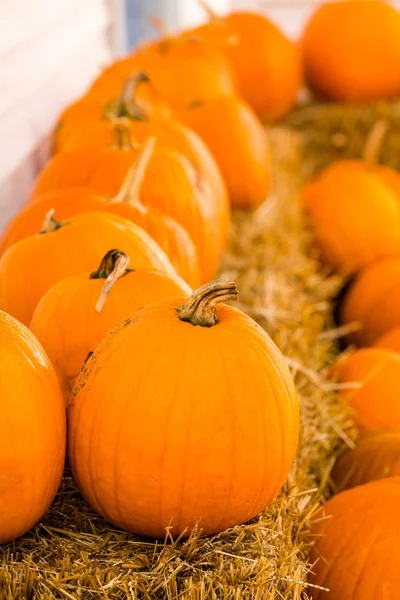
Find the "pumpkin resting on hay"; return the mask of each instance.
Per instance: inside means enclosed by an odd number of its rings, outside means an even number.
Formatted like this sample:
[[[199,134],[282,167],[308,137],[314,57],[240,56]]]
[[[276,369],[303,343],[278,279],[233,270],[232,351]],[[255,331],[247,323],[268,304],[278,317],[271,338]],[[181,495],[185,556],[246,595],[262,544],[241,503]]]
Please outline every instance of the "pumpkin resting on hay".
[[[338,459],[332,472],[332,479],[340,490],[347,489],[386,477],[400,476],[400,429],[393,429],[391,430],[383,430],[358,440],[354,449],[347,452]]]
[[[310,557],[311,563],[316,562],[309,577],[310,586],[306,590],[313,600],[391,600],[397,598],[400,584],[400,576],[398,559],[400,543],[400,476],[366,484],[341,493],[326,502],[314,517],[314,525],[311,532],[311,538],[316,543]],[[314,585],[330,590],[315,588]]]
[[[56,495],[64,469],[66,438],[65,406],[56,375],[43,349],[33,335],[23,325],[6,313],[0,311],[0,387],[2,422],[0,441],[1,468],[0,473],[0,544],[14,539],[22,535],[37,523],[43,516]]]
[[[380,0],[369,0],[361,4],[356,1],[343,0],[336,2],[328,2],[319,7],[311,17],[303,34],[302,47],[306,79],[311,88],[318,94],[337,101],[359,102],[394,97],[400,95],[400,14],[396,8]]]
[[[31,322],[30,328],[42,344],[63,383],[76,378],[89,353],[96,348],[104,336],[120,322],[136,310],[154,301],[175,296],[190,295],[191,289],[183,280],[153,269],[129,269],[129,257],[121,251],[111,250],[105,255],[96,271],[71,276],[60,281],[50,289],[37,306]]]
[[[172,526],[172,536],[188,535],[197,522],[205,534],[214,534],[251,519],[271,502],[287,477],[296,453],[299,423],[298,404],[295,387],[284,359],[267,334],[248,316],[236,309],[220,303],[237,298],[236,286],[232,283],[216,281],[201,287],[188,300],[183,297],[158,301],[136,312],[107,336],[87,362],[76,381],[69,408],[69,461],[75,481],[88,502],[108,520],[128,531],[164,539],[167,527]]]

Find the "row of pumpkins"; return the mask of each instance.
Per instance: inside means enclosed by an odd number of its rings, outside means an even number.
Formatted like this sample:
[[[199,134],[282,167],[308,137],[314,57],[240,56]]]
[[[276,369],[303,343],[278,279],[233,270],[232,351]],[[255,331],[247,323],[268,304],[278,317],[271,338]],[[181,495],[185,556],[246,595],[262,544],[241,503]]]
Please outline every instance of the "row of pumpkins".
[[[252,519],[273,500],[286,479],[296,454],[299,426],[298,403],[293,381],[282,355],[264,331],[244,313],[224,303],[238,298],[235,283],[214,280],[228,235],[231,207],[252,208],[265,200],[270,186],[269,148],[260,119],[273,122],[291,109],[302,81],[302,66],[311,89],[332,99],[365,99],[400,94],[400,15],[387,4],[373,0],[360,11],[356,2],[330,3],[318,9],[306,28],[301,48],[290,42],[263,16],[237,12],[221,19],[211,13],[208,25],[174,37],[160,30],[161,40],[142,46],[104,71],[82,98],[65,110],[55,130],[53,156],[38,177],[26,206],[8,225],[0,241],[0,381],[2,409],[0,496],[0,543],[22,535],[40,519],[53,499],[63,473],[67,435],[69,467],[80,490],[95,511],[126,531],[162,538],[169,526],[173,535],[186,534],[198,523],[206,535]],[[359,319],[364,324],[357,341],[384,333],[395,325],[396,309],[373,311],[394,287],[395,265],[384,266],[382,275],[369,274],[381,266],[371,262],[395,251],[398,203],[381,168],[350,163],[335,166],[304,191],[304,202],[325,262],[348,273],[360,272],[344,303],[343,322]],[[360,350],[338,364],[337,373],[343,382],[365,379],[364,385],[350,396],[359,423],[366,432],[396,425],[396,378],[400,358],[384,349]],[[381,65],[374,71],[371,56],[374,52]],[[349,29],[336,27],[345,18]],[[387,225],[380,226],[387,211]]]

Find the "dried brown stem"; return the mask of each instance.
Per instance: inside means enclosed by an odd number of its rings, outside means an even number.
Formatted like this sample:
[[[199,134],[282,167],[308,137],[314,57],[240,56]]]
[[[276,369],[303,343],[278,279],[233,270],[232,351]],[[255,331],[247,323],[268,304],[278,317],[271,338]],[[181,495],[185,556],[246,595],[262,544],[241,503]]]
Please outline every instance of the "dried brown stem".
[[[134,205],[140,204],[139,193],[144,177],[147,168],[154,151],[156,139],[155,137],[150,137],[142,146],[138,156],[128,173],[124,181],[120,191],[111,201],[116,202],[128,203]]]
[[[44,234],[52,232],[57,230],[61,228],[66,223],[59,222],[55,217],[55,209],[51,209],[46,213],[42,228],[40,231],[40,234]]]
[[[106,280],[95,308],[97,312],[101,312],[110,291],[116,282],[124,275],[128,272],[128,266],[130,259],[124,252],[116,249],[112,249],[104,256],[97,270],[90,275],[90,279],[106,279]]]
[[[214,281],[209,283],[205,284],[194,291],[188,301],[176,309],[180,320],[190,323],[195,326],[212,327],[218,323],[216,312],[216,308],[221,303],[238,299],[238,291],[235,283],[227,281]]]

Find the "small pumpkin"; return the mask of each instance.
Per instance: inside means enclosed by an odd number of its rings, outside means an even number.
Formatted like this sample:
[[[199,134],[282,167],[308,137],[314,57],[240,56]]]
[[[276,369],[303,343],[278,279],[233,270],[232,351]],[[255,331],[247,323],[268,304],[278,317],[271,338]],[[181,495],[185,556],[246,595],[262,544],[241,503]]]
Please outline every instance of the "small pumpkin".
[[[206,3],[202,2],[207,11],[209,18],[208,23],[188,32],[186,36],[199,36],[218,47],[229,61],[236,76],[239,95],[253,108],[261,119],[271,122],[282,118],[293,106],[302,83],[302,69],[300,48],[285,36],[283,32],[264,15],[252,12],[235,12],[222,16],[215,14]]]
[[[354,449],[348,451],[339,458],[332,472],[332,478],[339,490],[347,489],[386,477],[400,476],[400,429],[392,429],[390,430],[382,430],[363,438],[358,441]]]
[[[335,373],[341,383],[348,384],[348,388],[343,388],[340,393],[346,397],[354,413],[355,422],[363,435],[378,430],[400,427],[400,405],[399,400],[400,378],[400,354],[379,348],[364,348],[338,360],[334,368]]]
[[[140,183],[140,200],[144,205],[160,209],[173,218],[187,230],[197,249],[203,280],[216,273],[225,240],[229,216],[228,212],[215,202],[209,186],[199,173],[185,157],[168,149],[160,148],[156,145]],[[49,161],[37,179],[32,193],[32,197],[57,189],[75,187],[86,187],[105,197],[113,197],[117,195],[133,163],[139,156],[141,150],[134,146],[124,124],[119,124],[115,131],[120,137],[115,148],[94,150],[84,149],[58,154]]]
[[[2,423],[0,442],[1,467],[0,472],[0,544],[11,541],[25,533],[39,521],[45,513],[56,495],[63,474],[66,442],[66,422],[64,401],[56,375],[45,352],[31,332],[14,318],[0,310],[0,388]]]
[[[270,155],[268,142],[265,131],[251,107],[238,97],[232,96],[218,96],[203,102],[196,102],[180,115],[181,120],[201,136],[211,150],[220,168],[222,174],[226,182],[233,207],[250,208],[263,202],[267,197],[270,187]]]
[[[400,352],[400,327],[398,328],[392,329],[378,338],[374,344],[375,347],[387,349],[396,352]]]
[[[237,298],[236,284],[217,280],[194,291],[189,300],[183,296],[158,301],[134,313],[107,336],[87,361],[76,381],[68,410],[69,430],[69,464],[78,487],[92,507],[108,520],[129,531],[157,538],[164,538],[166,528],[172,526],[172,536],[188,535],[197,522],[205,534],[213,534],[251,519],[273,500],[288,475],[296,452],[299,426],[298,404],[295,387],[284,358],[268,336],[252,319],[240,311],[223,303]],[[87,435],[88,427],[91,431],[91,445]],[[112,403],[109,383],[112,379]]]
[[[317,8],[305,27],[302,40],[302,49],[306,80],[313,91],[331,100],[353,102],[369,101],[384,98],[394,97],[400,94],[400,12],[388,3],[380,0],[370,0],[362,5],[362,10],[357,2],[342,0],[327,2]]]
[[[304,187],[301,193],[301,199],[316,238],[316,242],[320,250],[322,261],[341,273],[347,275],[353,274],[365,266],[377,260],[400,252],[400,199],[394,191],[386,185],[377,172],[367,170],[357,161],[340,161],[326,168],[317,179]]]
[[[310,541],[315,542],[310,554],[310,562],[313,566],[309,574],[307,592],[313,600],[389,600],[397,598],[400,582],[398,559],[400,547],[400,513],[398,509],[400,501],[400,476],[373,482],[342,492],[326,502],[313,518],[313,524],[310,534]]]
[[[368,346],[374,344],[384,334],[400,326],[400,310],[399,305],[400,289],[400,258],[389,258],[370,265],[361,271],[351,284],[344,296],[339,309],[339,322],[344,325],[355,322],[360,323],[360,329],[354,332],[348,336],[348,341],[363,346]]]
[[[46,218],[45,225],[40,233],[17,242],[6,251],[0,261],[0,309],[12,314],[24,324],[29,325],[36,307],[43,296],[55,283],[68,276],[89,271],[95,263],[99,262],[110,247],[119,247],[131,257],[132,268],[156,268],[174,277],[176,272],[166,255],[151,237],[136,225],[126,219],[109,213],[95,212],[76,215],[64,222],[58,222],[51,210]]]
[[[103,258],[98,268],[93,273],[84,273],[65,278],[54,285],[40,301],[33,316],[30,326],[31,330],[42,344],[58,374],[61,382],[65,384],[75,379],[89,353],[95,349],[105,335],[120,322],[136,310],[154,301],[173,296],[190,295],[191,289],[184,281],[177,276],[167,275],[163,272],[152,269],[129,269],[129,255],[117,250],[110,250]]]

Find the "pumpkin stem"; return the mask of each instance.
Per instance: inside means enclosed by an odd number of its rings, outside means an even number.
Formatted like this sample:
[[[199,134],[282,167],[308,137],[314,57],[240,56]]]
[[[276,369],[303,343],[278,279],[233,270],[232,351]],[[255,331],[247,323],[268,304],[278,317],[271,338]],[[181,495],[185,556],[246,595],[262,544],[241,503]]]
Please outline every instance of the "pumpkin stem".
[[[129,127],[129,122],[126,118],[122,117],[120,118],[110,118],[112,125],[112,130],[113,142],[112,146],[120,150],[130,150],[138,148],[132,141],[131,135]]]
[[[214,281],[203,285],[194,291],[188,301],[183,304],[176,309],[179,319],[182,321],[188,322],[195,326],[212,327],[218,323],[216,309],[219,304],[229,301],[238,299],[238,291],[235,283],[227,281]]]
[[[106,279],[102,290],[95,308],[97,312],[101,312],[110,291],[116,281],[130,271],[127,267],[129,263],[130,259],[124,252],[116,249],[113,249],[106,253],[101,262],[97,270],[90,274],[90,279]]]
[[[379,161],[379,155],[383,141],[389,129],[389,123],[382,119],[376,122],[369,133],[364,147],[363,156],[363,160],[368,169],[373,170]]]
[[[219,19],[219,17],[216,12],[212,9],[207,0],[198,0],[198,3],[200,6],[206,13],[209,20],[215,20]]]
[[[139,195],[140,188],[142,184],[147,167],[153,154],[156,138],[153,136],[148,139],[143,145],[133,165],[128,172],[123,183],[120,192],[111,201],[113,202],[128,203],[135,206],[140,204]]]
[[[66,223],[59,222],[55,217],[55,209],[51,209],[46,213],[42,228],[39,233],[44,234],[52,232],[57,230],[64,226]]]
[[[137,88],[142,83],[149,82],[149,78],[147,74],[142,71],[138,71],[125,80],[123,88],[116,102],[112,117],[113,116],[118,118],[123,117],[128,117],[134,120],[142,121],[146,120],[146,116],[139,107],[135,99]]]
[[[169,32],[167,27],[164,21],[158,16],[154,15],[150,15],[148,19],[149,24],[155,29],[161,39],[169,37]]]

